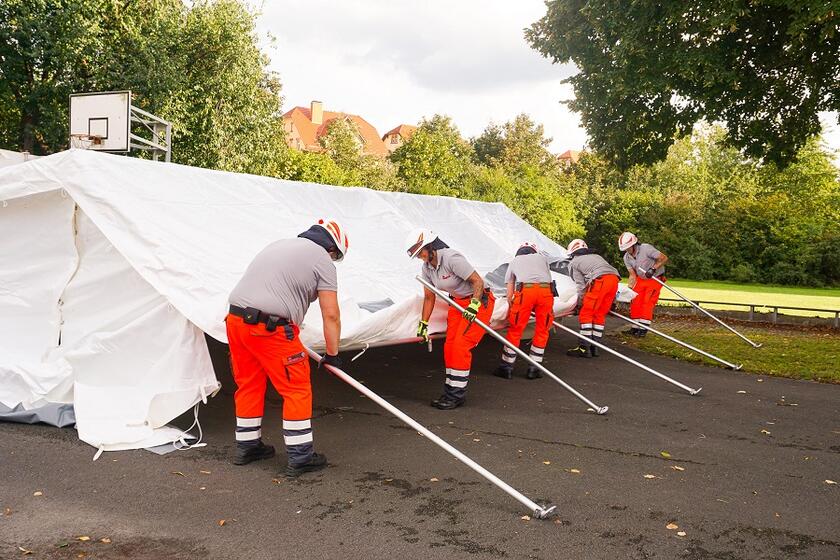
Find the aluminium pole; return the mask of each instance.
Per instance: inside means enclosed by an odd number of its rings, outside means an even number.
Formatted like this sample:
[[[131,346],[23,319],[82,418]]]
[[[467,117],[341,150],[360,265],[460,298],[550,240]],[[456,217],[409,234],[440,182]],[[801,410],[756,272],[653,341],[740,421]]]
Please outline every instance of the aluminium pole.
[[[734,370],[740,370],[743,366],[743,364],[737,365],[729,362],[709,353],[695,347],[685,342],[655,329],[648,325],[644,325],[636,321],[614,311],[610,311],[610,314],[619,318],[639,328],[642,328],[650,331],[657,335],[697,353],[719,362]]]
[[[585,335],[579,333],[570,328],[563,325],[556,320],[552,323],[557,327],[584,340],[589,343],[614,355],[674,385],[681,388],[686,391],[691,395],[697,395],[703,388],[694,389],[679,382],[657,371],[604,345]]]
[[[357,390],[383,408],[416,430],[479,474],[528,508],[537,519],[547,519],[556,508],[556,504],[543,508],[503,481],[483,467],[400,410],[342,370],[329,364],[325,364],[326,368],[334,375]],[[322,357],[304,345],[304,348],[312,359],[320,362]]]
[[[709,312],[698,305],[671,286],[655,277],[651,278],[657,281],[660,285],[665,287],[669,290],[688,303],[723,326],[727,329],[735,334],[755,348],[760,348],[762,344],[756,344],[733,328],[728,325]],[[643,276],[647,271],[642,271]]]
[[[582,394],[561,379],[542,365],[534,360],[527,354],[500,335],[481,321],[476,318],[473,322],[477,324],[489,334],[516,353],[531,364],[554,380],[594,410],[599,415],[605,414],[609,408],[608,406],[598,406]],[[439,290],[421,277],[417,276],[415,278],[428,289],[445,301],[451,306],[463,313],[464,308],[451,299],[447,294]]]

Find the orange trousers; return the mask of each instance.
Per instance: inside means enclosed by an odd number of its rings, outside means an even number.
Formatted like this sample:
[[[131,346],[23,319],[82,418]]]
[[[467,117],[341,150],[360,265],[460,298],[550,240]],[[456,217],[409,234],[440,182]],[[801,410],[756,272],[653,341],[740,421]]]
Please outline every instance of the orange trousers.
[[[617,294],[619,276],[607,274],[597,278],[591,282],[584,294],[579,314],[580,334],[597,338],[602,338],[606,316],[609,312]]]
[[[478,344],[485,334],[484,329],[475,323],[469,325],[461,312],[450,305],[447,317],[447,332],[444,347],[444,363],[446,370],[445,389],[447,393],[459,398],[465,393],[471,366],[472,350]],[[481,305],[476,318],[484,323],[489,325],[495,302],[495,296],[490,292],[486,292],[488,300],[486,305]],[[469,304],[472,297],[464,298],[451,298],[465,309]]]
[[[630,318],[649,325],[653,317],[653,312],[659,298],[660,292],[662,288],[661,284],[653,278],[649,279],[639,276],[633,288],[637,295],[631,302],[630,309]],[[665,281],[665,277],[659,277],[659,280]]]
[[[515,293],[510,304],[508,319],[509,324],[506,339],[515,346],[519,346],[523,332],[531,318],[532,311],[535,315],[535,328],[530,351],[531,357],[540,363],[549,338],[549,333],[554,319],[553,312],[554,297],[550,287],[531,286],[523,288]],[[512,365],[516,359],[516,353],[504,346],[502,353],[502,359],[503,365]]]
[[[247,325],[240,316],[227,315],[226,328],[229,341],[233,376],[237,386],[234,398],[237,418],[257,418],[263,416],[267,381],[269,379],[283,399],[283,419],[291,421],[310,420],[312,413],[312,395],[309,360],[299,338],[299,328],[295,325],[290,326],[294,334],[293,340],[288,340],[284,327],[280,326],[273,332],[266,331],[265,324]]]

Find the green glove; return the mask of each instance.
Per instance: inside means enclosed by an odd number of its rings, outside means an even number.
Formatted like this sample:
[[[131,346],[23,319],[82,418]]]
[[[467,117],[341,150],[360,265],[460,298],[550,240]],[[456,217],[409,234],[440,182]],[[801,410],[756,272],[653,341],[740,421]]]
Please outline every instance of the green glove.
[[[479,299],[472,298],[468,307],[463,311],[463,316],[470,324],[475,320],[481,303]]]
[[[428,342],[429,339],[428,334],[428,322],[420,319],[417,329],[416,335],[422,339],[422,342]]]

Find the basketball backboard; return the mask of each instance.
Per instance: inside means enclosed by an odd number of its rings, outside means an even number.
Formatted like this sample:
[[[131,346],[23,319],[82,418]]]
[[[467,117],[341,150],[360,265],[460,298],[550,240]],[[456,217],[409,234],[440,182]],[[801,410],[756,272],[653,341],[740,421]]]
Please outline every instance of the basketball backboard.
[[[130,125],[131,91],[117,91],[113,92],[79,93],[70,95],[70,129],[71,145],[83,146],[89,149],[110,152],[128,152],[130,144]]]

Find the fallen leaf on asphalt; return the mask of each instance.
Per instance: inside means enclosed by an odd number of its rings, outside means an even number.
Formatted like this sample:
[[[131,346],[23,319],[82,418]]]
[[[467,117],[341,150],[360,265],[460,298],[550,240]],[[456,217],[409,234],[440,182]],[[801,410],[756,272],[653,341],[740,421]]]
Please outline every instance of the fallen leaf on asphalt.
[[[61,543],[56,545],[56,548],[65,548],[69,546],[69,543]]]
[[[759,378],[755,381],[759,382],[763,382],[763,379],[761,378]]]
[[[6,507],[4,511],[4,516],[10,516],[12,513],[12,509],[8,507]]]
[[[520,518],[523,520],[528,521],[531,519],[530,516],[526,515],[524,515]]]
[[[183,477],[187,477],[186,476],[183,472],[179,471],[174,471],[170,474],[178,475]]]
[[[670,530],[674,530],[679,528],[678,525],[672,522],[666,525],[666,529]]]
[[[222,519],[218,521],[218,525],[220,526],[224,526],[226,524],[226,520]]]
[[[112,542],[110,538],[105,537],[101,539],[100,538],[100,542],[105,544],[109,544]]]
[[[761,433],[768,435],[772,434],[771,433],[771,432],[765,429],[763,429],[762,428]]]
[[[282,481],[280,479],[274,478],[272,479],[272,483],[276,484],[280,484]]]
[[[737,390],[737,394],[747,394],[747,391],[743,390],[739,390],[738,392]]]
[[[18,546],[19,550],[25,555],[33,554],[34,552],[23,547]]]
[[[835,485],[838,483],[834,481],[826,479],[825,482],[827,484],[831,485]]]
[[[206,474],[207,475],[211,474],[211,471],[203,470],[198,471],[202,474]]]
[[[653,479],[657,478],[655,475],[651,474],[645,474],[644,477],[646,479]]]
[[[41,491],[37,491],[32,494],[36,497],[43,496],[43,493]]]
[[[473,441],[476,442],[480,442],[481,440],[477,438],[473,438]]]
[[[91,540],[89,536],[80,536],[76,538],[78,539],[77,540],[84,542]]]
[[[681,467],[682,466],[678,466],[674,465],[676,466],[671,466],[672,469],[676,471],[685,471],[685,468]]]
[[[661,451],[660,454],[662,457],[667,458],[671,458],[671,456],[669,452],[665,451]]]
[[[430,480],[430,482],[438,482],[439,480],[438,478],[434,477],[433,476]]]
[[[385,477],[384,482],[392,482],[393,480],[393,478],[386,478]]]
[[[581,471],[577,469],[573,468],[568,470],[570,471],[569,472],[573,474],[580,474]]]
[[[677,535],[681,537],[685,537],[686,536],[686,532],[682,531],[678,531],[677,534]]]
[[[206,490],[206,487],[202,486],[203,487],[199,487],[199,490]]]
[[[543,461],[543,464],[548,465],[552,464],[551,463],[550,461]]]

